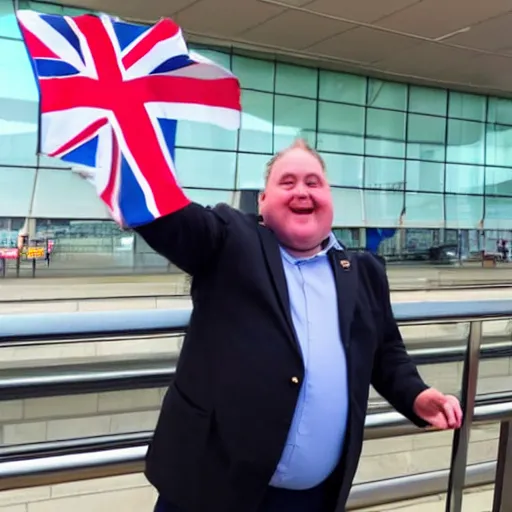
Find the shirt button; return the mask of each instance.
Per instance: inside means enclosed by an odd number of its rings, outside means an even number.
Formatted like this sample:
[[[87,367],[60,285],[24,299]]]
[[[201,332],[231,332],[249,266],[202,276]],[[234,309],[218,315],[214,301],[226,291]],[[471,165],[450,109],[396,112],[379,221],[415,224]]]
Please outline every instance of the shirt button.
[[[299,378],[295,376],[294,375],[291,379],[291,382],[295,385],[299,384]]]

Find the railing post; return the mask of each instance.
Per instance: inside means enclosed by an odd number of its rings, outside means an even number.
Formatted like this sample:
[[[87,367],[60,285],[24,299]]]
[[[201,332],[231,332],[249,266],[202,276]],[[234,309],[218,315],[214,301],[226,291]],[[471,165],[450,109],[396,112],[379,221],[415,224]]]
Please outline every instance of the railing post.
[[[508,512],[512,510],[512,421],[502,421],[500,428],[500,433],[494,494],[493,507],[492,512]]]
[[[465,482],[468,450],[471,430],[473,419],[476,395],[480,354],[480,347],[482,339],[482,321],[471,321],[464,363],[461,396],[461,404],[464,416],[462,427],[454,432],[453,437],[452,451],[445,512],[461,512]]]

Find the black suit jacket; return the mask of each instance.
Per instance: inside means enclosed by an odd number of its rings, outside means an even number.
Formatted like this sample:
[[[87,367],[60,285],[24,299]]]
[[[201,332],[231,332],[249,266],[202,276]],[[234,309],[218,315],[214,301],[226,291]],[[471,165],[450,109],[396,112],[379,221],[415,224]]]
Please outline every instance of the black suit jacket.
[[[222,205],[211,209],[192,203],[183,209],[137,229],[150,246],[193,277],[192,288],[193,311],[174,379],[164,399],[154,436],[147,455],[146,476],[164,498],[186,512],[256,512],[280,458],[291,423],[304,373],[304,367],[291,318],[285,276],[277,240],[271,231],[258,222],[258,218]],[[413,400],[426,387],[407,354],[391,310],[387,278],[382,264],[369,254],[330,250],[329,255],[338,291],[339,319],[348,365],[350,398],[348,428],[343,457],[329,481],[330,510],[344,510],[361,451],[370,383],[400,412],[419,425],[424,425],[412,412]],[[347,269],[342,266],[342,261],[351,263]]]

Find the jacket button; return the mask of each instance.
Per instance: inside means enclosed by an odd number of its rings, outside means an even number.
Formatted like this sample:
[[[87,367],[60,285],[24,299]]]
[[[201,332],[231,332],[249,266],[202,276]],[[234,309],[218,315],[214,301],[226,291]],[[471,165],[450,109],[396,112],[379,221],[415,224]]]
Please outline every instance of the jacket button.
[[[299,384],[299,378],[295,376],[291,378],[291,382],[295,385]]]

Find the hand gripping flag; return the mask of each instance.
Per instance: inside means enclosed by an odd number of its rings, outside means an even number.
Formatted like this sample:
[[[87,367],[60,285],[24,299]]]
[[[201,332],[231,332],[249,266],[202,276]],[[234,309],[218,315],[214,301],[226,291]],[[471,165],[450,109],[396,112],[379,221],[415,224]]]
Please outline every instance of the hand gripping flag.
[[[24,41],[31,59],[40,94],[39,153],[96,169],[94,179],[97,193],[107,206],[115,220],[126,227],[135,227],[180,209],[190,203],[176,181],[174,161],[177,122],[184,120],[212,123],[228,129],[237,129],[240,124],[240,86],[235,76],[206,58],[188,51],[180,27],[169,19],[163,19],[153,26],[141,26],[120,21],[105,15],[57,16],[21,10],[17,14]]]

